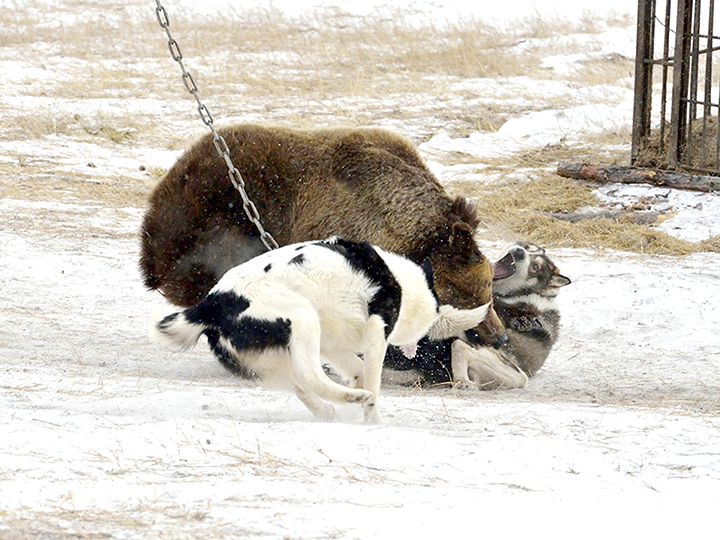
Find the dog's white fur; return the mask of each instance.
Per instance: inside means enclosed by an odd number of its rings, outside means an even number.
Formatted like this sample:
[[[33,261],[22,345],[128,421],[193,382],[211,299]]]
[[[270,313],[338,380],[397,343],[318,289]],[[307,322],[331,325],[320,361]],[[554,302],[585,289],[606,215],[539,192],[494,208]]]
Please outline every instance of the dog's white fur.
[[[288,347],[271,347],[260,350],[236,350],[226,336],[220,336],[220,344],[244,366],[268,386],[294,391],[299,398],[317,417],[332,418],[336,415],[334,407],[324,401],[363,403],[366,421],[379,422],[381,417],[378,401],[383,360],[389,343],[412,351],[420,338],[429,331],[440,337],[453,337],[483,322],[490,304],[471,310],[460,310],[442,305],[439,318],[437,302],[422,268],[408,259],[375,247],[376,252],[388,267],[401,289],[401,300],[396,323],[385,339],[385,320],[378,314],[368,314],[368,304],[379,291],[378,285],[370,280],[367,274],[350,265],[347,256],[312,242],[282,247],[261,255],[228,271],[215,286],[208,297],[217,292],[230,292],[249,301],[249,307],[239,315],[238,320],[248,317],[263,321],[289,320],[291,329]],[[184,310],[172,316],[154,320],[150,334],[156,341],[176,349],[186,349],[194,345],[208,326],[189,322]],[[323,370],[324,363],[355,383],[356,389],[332,381]],[[299,265],[291,262],[299,253],[305,258]]]

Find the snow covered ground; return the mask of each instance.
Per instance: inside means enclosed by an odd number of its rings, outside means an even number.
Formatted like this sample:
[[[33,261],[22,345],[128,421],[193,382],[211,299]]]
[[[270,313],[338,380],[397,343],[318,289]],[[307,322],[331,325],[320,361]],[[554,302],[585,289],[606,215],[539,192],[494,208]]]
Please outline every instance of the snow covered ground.
[[[137,230],[144,210],[137,205],[96,206],[72,200],[31,200],[0,194],[0,539],[45,538],[476,538],[482,535],[641,538],[718,537],[717,514],[720,492],[720,254],[706,253],[680,258],[591,250],[561,249],[549,253],[573,283],[562,291],[563,335],[544,368],[523,390],[478,393],[447,388],[424,390],[390,387],[383,390],[384,424],[364,426],[359,406],[339,407],[339,422],[317,421],[294,396],[261,389],[228,376],[205,349],[173,355],[146,339],[148,318],[162,300],[142,287],[137,269]],[[508,155],[561,139],[579,144],[584,134],[627,126],[632,96],[626,87],[577,89],[559,110],[531,112],[506,123],[499,131],[458,138],[439,131],[420,148],[430,159],[442,152],[462,151],[481,160],[490,153]],[[49,135],[38,141],[0,141],[0,161],[9,162],[22,152],[37,160],[50,160],[65,174],[86,173],[90,161],[99,176],[136,175],[138,164],[166,168],[178,154],[161,146],[119,146],[114,156],[104,148]],[[673,235],[698,240],[720,232],[718,196],[660,190],[677,214],[662,224]],[[0,79],[0,110],[13,111],[28,104],[31,98],[9,93],[36,80],[32,59],[15,58],[16,68]],[[627,1],[603,2],[520,2],[540,15],[600,10],[634,11]],[[494,100],[511,99],[518,84],[536,88],[538,99],[560,86],[513,79],[468,81]],[[610,186],[602,192],[609,202],[656,193],[649,187]],[[479,5],[406,2],[406,6],[441,16]],[[631,27],[607,40],[608,50],[633,49]],[[486,6],[499,25],[518,13],[513,3]],[[562,70],[577,58],[548,58],[548,69]],[[443,181],[458,177],[460,171],[432,163]],[[499,243],[483,246],[492,259],[504,247]],[[181,1],[196,11],[216,3]],[[341,3],[346,8],[369,9],[376,4]],[[85,9],[73,2],[63,16]],[[299,3],[273,4],[291,11]],[[151,99],[134,106],[156,108]]]

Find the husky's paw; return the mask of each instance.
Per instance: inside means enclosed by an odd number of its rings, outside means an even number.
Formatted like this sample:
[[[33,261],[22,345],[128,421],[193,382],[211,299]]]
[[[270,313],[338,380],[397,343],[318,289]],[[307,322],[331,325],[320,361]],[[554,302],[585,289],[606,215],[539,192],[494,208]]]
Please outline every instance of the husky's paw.
[[[542,324],[538,318],[525,315],[514,318],[510,321],[508,326],[512,329],[521,332],[529,332],[535,330],[540,330],[543,328]]]
[[[373,395],[372,392],[365,390],[358,390],[352,393],[348,393],[346,400],[349,403],[365,403],[372,398]]]
[[[457,379],[453,381],[453,388],[465,391],[466,390],[478,390],[478,385],[470,380],[468,379]]]

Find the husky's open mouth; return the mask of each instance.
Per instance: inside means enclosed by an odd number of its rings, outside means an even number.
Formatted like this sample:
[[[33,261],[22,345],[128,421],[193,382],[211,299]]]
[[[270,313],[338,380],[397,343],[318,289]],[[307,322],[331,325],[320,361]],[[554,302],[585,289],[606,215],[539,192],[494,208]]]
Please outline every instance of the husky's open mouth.
[[[516,272],[516,268],[515,261],[511,253],[509,253],[493,264],[493,268],[494,274],[493,281],[504,279],[511,276]]]

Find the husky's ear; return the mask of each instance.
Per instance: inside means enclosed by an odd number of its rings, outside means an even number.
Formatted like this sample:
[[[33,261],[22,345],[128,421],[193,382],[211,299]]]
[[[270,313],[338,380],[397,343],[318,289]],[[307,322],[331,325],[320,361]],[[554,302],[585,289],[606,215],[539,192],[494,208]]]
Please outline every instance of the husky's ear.
[[[551,278],[550,285],[557,288],[565,286],[571,284],[571,280],[563,275],[557,274]]]
[[[454,223],[452,227],[452,233],[450,239],[450,245],[452,252],[460,255],[470,263],[476,263],[480,261],[479,251],[476,246],[473,234],[474,232],[471,226],[464,222],[459,221]]]

